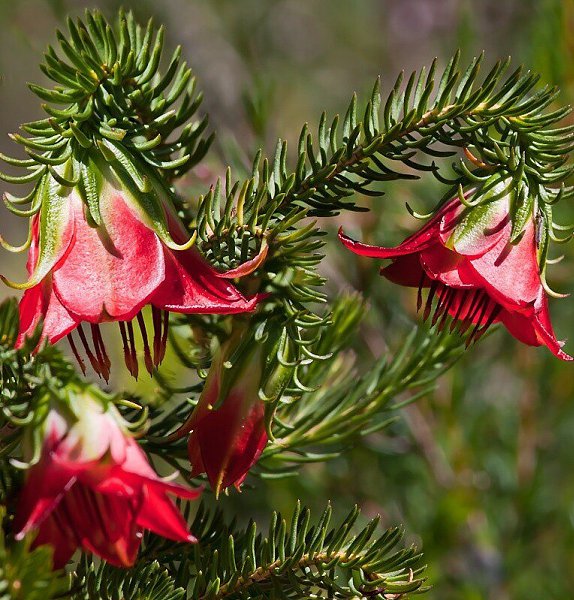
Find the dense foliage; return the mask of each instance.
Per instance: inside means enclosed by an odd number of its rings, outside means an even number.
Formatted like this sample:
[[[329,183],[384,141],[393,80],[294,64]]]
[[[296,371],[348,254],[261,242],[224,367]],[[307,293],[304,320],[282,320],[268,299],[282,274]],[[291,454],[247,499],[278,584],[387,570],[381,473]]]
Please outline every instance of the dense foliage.
[[[519,70],[507,73],[508,60],[481,74],[482,55],[461,67],[458,52],[441,71],[435,62],[381,94],[379,81],[365,98],[354,96],[342,119],[320,117],[315,136],[304,126],[293,154],[282,140],[269,160],[259,150],[249,170],[237,163],[221,177],[196,178],[212,141],[205,116],[195,118],[202,98],[179,50],[162,64],[163,33],[122,11],[116,24],[93,11],[58,35],[59,50],[48,49],[42,71],[57,85],[30,87],[44,102],[49,117],[23,125],[24,134],[12,137],[26,149],[27,159],[4,156],[8,172],[0,175],[7,183],[32,185],[24,195],[7,194],[7,207],[18,216],[31,218],[27,244],[9,250],[29,250],[39,255],[26,294],[49,281],[64,306],[60,270],[65,261],[67,201],[75,195],[84,203],[89,227],[104,228],[110,213],[101,200],[110,185],[135,202],[164,248],[166,265],[181,253],[198,252],[231,283],[217,289],[228,297],[212,311],[152,298],[152,311],[101,317],[128,325],[137,313],[143,359],[154,380],[135,387],[116,375],[109,394],[85,383],[76,365],[41,338],[43,324],[25,342],[13,300],[1,308],[2,414],[1,496],[5,512],[1,581],[6,597],[60,597],[97,598],[400,597],[427,589],[417,549],[397,549],[399,530],[377,531],[377,519],[356,527],[357,509],[332,528],[330,506],[318,520],[298,505],[289,521],[274,513],[266,534],[240,516],[272,511],[261,493],[288,490],[287,496],[315,488],[334,498],[335,512],[343,512],[350,487],[362,500],[420,508],[416,521],[433,558],[434,542],[425,540],[425,527],[448,532],[457,513],[466,513],[457,466],[447,464],[427,422],[436,420],[426,410],[437,379],[454,365],[477,335],[460,326],[461,337],[451,333],[458,314],[447,305],[448,289],[429,292],[423,317],[436,307],[430,326],[408,323],[386,284],[375,273],[379,262],[352,262],[334,243],[333,227],[370,207],[367,241],[380,243],[393,236],[391,219],[399,219],[394,197],[413,179],[437,192],[433,209],[423,215],[407,204],[413,217],[429,218],[457,200],[464,215],[451,251],[485,233],[492,206],[504,201],[509,248],[517,248],[535,234],[541,298],[556,296],[546,282],[549,251],[567,229],[555,223],[554,206],[570,198],[568,156],[574,137],[556,88],[538,85],[538,76]],[[52,559],[45,546],[29,548],[34,535],[21,536],[18,529],[18,495],[41,458],[50,430],[47,415],[80,412],[83,395],[118,412],[113,421],[132,442],[132,433],[158,473],[177,471],[197,484],[205,471],[215,494],[232,485],[245,490],[240,497],[229,490],[219,503],[206,491],[203,504],[177,504],[197,544],[164,539],[146,516],[144,536],[136,565],[122,570],[85,555],[68,567],[68,576],[52,572]],[[481,379],[486,357],[503,351],[488,341],[471,347],[453,372],[454,423],[435,428],[457,447],[456,432],[470,431],[481,461],[493,460],[491,473],[508,473],[505,464],[485,442],[494,427],[488,402],[468,406],[460,392]],[[81,330],[83,317],[72,310],[89,363],[107,380],[116,367],[114,346],[92,326],[93,356]],[[429,498],[428,474],[406,440],[405,423],[424,452],[444,497]],[[137,376],[136,345],[121,328],[128,370]],[[358,281],[371,300],[336,289],[344,277]],[[262,106],[254,95],[247,104],[257,130],[262,131]],[[380,468],[392,486],[378,494],[368,482]],[[551,366],[540,384],[561,402],[551,375],[561,367]],[[524,348],[515,355],[526,365],[545,350]],[[531,345],[554,344],[546,338],[521,336],[503,321],[512,334]],[[187,230],[186,240],[174,232],[170,205]],[[486,329],[498,317],[471,316],[472,304],[465,314]],[[254,398],[230,399],[255,385]],[[532,398],[523,393],[522,407],[532,415]],[[230,424],[231,438],[211,443]],[[480,473],[462,487],[482,486]],[[550,507],[552,503],[532,497],[527,503]],[[169,314],[169,324],[160,325],[159,309]],[[443,387],[433,402],[448,403]],[[353,476],[345,480],[343,472],[356,462]],[[150,350],[145,325],[155,336]],[[516,417],[510,418],[507,430],[516,428]],[[232,145],[224,145],[234,164]],[[330,274],[338,260],[341,273]],[[180,179],[193,167],[191,180]]]

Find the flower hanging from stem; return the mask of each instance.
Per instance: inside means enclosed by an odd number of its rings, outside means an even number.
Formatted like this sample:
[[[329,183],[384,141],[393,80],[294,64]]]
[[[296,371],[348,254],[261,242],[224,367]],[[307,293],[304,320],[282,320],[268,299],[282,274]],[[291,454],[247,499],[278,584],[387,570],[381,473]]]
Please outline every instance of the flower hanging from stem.
[[[31,243],[28,260],[29,279],[20,306],[20,328],[18,346],[42,323],[42,338],[54,344],[66,335],[83,371],[85,367],[74,339],[75,331],[94,370],[107,380],[111,365],[99,327],[102,322],[118,321],[127,368],[135,378],[138,374],[134,320],[142,338],[146,369],[151,373],[162,361],[166,349],[169,312],[192,313],[235,313],[253,310],[259,298],[247,299],[223,276],[210,267],[195,248],[170,244],[162,239],[142,208],[143,199],[131,194],[105,169],[98,201],[102,225],[96,226],[90,222],[88,209],[75,189],[58,201],[57,211],[51,206],[33,218]],[[183,239],[184,229],[168,202],[160,203],[160,219],[166,219],[169,237]],[[152,339],[141,310],[147,305],[152,307]],[[153,197],[159,203],[159,193]]]
[[[521,235],[512,243],[513,224],[512,217],[512,189],[505,179],[496,174],[485,188],[474,193],[472,206],[466,199],[464,205],[459,196],[451,199],[418,231],[394,248],[372,246],[351,239],[340,230],[339,237],[345,246],[358,255],[391,260],[391,264],[381,269],[381,275],[400,285],[418,288],[417,309],[423,313],[423,320],[431,319],[431,324],[443,330],[450,318],[450,330],[467,336],[467,345],[478,340],[493,323],[501,322],[515,338],[527,344],[535,346],[545,345],[558,357],[564,360],[573,359],[561,349],[563,343],[556,339],[551,323],[547,303],[547,295],[540,273],[537,255],[536,226],[531,207]]]
[[[72,401],[68,404],[60,400],[52,400],[41,429],[43,439],[37,461],[29,467],[24,486],[20,494],[14,524],[16,538],[21,539],[30,532],[37,531],[33,547],[48,544],[54,548],[54,568],[63,568],[77,548],[96,554],[115,566],[128,567],[134,565],[143,534],[146,529],[178,542],[196,542],[183,517],[167,494],[190,500],[196,499],[201,491],[162,479],[155,473],[135,439],[130,436],[114,405],[89,386],[77,388],[70,383],[66,389]],[[34,437],[37,433],[32,425],[29,432]]]

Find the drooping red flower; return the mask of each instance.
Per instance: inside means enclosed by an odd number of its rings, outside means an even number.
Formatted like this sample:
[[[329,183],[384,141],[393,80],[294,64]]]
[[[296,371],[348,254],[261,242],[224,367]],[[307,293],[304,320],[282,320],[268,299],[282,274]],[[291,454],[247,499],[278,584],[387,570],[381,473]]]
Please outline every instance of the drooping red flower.
[[[193,477],[205,473],[217,495],[221,490],[233,485],[239,490],[251,467],[257,462],[268,440],[265,424],[265,405],[258,395],[262,372],[262,351],[258,344],[252,341],[252,347],[245,349],[245,356],[229,370],[224,367],[232,346],[232,342],[221,347],[213,362],[198,404],[190,418],[181,428],[181,432],[190,432],[188,440],[188,450]]]
[[[99,323],[118,320],[123,341],[126,364],[131,373],[137,377],[138,369],[132,320],[136,319],[143,339],[146,369],[151,372],[163,359],[166,347],[169,311],[184,313],[235,313],[253,310],[259,298],[247,299],[223,276],[210,267],[195,248],[174,249],[175,243],[169,247],[162,238],[167,236],[181,243],[185,238],[183,227],[166,202],[161,205],[161,219],[166,222],[164,237],[158,234],[157,223],[151,223],[147,214],[128,192],[105,181],[99,197],[100,226],[90,222],[85,203],[75,189],[60,204],[56,216],[44,211],[35,217],[32,226],[32,240],[27,264],[30,275],[27,289],[20,303],[20,329],[17,345],[21,346],[43,318],[42,338],[54,343],[66,335],[82,369],[83,365],[71,334],[76,329],[93,368],[107,380],[110,366],[99,328]],[[151,304],[153,319],[153,344],[151,349],[141,309]],[[92,349],[82,326],[84,322],[89,324],[93,345]]]
[[[196,499],[201,492],[159,478],[152,468],[135,440],[126,433],[115,410],[111,408],[106,409],[87,395],[77,397],[77,418],[55,407],[49,411],[45,424],[45,435],[39,461],[30,468],[18,504],[14,525],[17,540],[33,530],[38,531],[32,547],[48,544],[54,548],[54,568],[62,568],[77,548],[96,554],[115,566],[129,567],[134,564],[145,528],[173,540],[183,542],[195,542],[183,517],[167,494],[187,499]]]
[[[466,207],[457,196],[445,204],[421,229],[394,248],[371,246],[351,239],[340,230],[338,235],[345,246],[359,255],[392,260],[391,264],[380,271],[383,276],[397,284],[418,288],[418,310],[423,309],[423,319],[431,318],[432,325],[438,324],[439,329],[444,328],[448,316],[452,317],[450,328],[464,334],[470,330],[467,343],[478,340],[493,323],[501,322],[516,339],[533,346],[546,345],[558,358],[572,360],[561,348],[564,342],[557,341],[551,324],[547,302],[547,294],[542,284],[537,255],[537,246],[534,218],[528,219],[518,243],[510,243],[512,224],[510,216],[510,195],[498,186],[492,194],[493,198],[475,207]],[[428,288],[428,295],[423,303],[423,290]]]

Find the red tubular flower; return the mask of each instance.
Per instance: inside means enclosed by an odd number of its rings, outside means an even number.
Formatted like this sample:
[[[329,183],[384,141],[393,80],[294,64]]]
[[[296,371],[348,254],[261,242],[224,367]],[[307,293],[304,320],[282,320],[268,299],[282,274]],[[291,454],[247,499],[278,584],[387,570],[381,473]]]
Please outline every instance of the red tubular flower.
[[[134,564],[144,528],[173,540],[183,542],[197,541],[189,532],[185,521],[166,493],[186,499],[196,499],[201,492],[158,478],[135,440],[127,435],[115,410],[111,407],[106,410],[89,396],[79,396],[77,406],[78,417],[74,418],[53,407],[48,414],[45,424],[45,436],[39,461],[29,469],[26,482],[20,496],[14,524],[17,539],[22,539],[30,530],[39,530],[32,546],[51,544],[54,549],[54,568],[62,568],[77,548],[96,554],[115,566],[129,567]]]
[[[183,432],[191,431],[188,442],[188,449],[193,477],[205,472],[216,494],[233,484],[238,490],[251,467],[257,462],[268,440],[265,424],[265,404],[259,397],[263,363],[261,346],[252,341],[251,348],[245,348],[245,355],[228,371],[223,364],[228,360],[234,342],[230,341],[221,348],[211,367],[199,402],[187,423],[179,430]]]
[[[181,242],[185,234],[183,227],[167,202],[160,202],[156,194],[152,198],[158,204],[159,224],[149,219],[149,206],[142,208],[143,201],[105,180],[98,200],[101,225],[95,226],[79,193],[75,188],[58,206],[43,211],[33,219],[32,240],[28,260],[29,281],[20,305],[20,329],[17,345],[21,346],[43,318],[42,338],[54,343],[66,335],[80,364],[84,368],[72,337],[72,331],[76,329],[93,368],[107,380],[110,364],[99,329],[99,324],[106,321],[119,321],[126,363],[131,373],[137,377],[138,369],[132,320],[136,319],[143,339],[146,369],[150,372],[162,361],[166,346],[169,311],[184,313],[235,313],[253,310],[259,298],[247,299],[228,281],[207,264],[194,247],[178,246],[174,239]],[[146,327],[141,311],[145,305],[152,305],[153,327],[153,349],[149,345]],[[89,344],[82,326],[83,321],[90,324],[93,348]]]
[[[359,255],[392,260],[391,264],[381,270],[381,274],[390,280],[404,286],[418,287],[418,309],[423,308],[422,289],[429,288],[422,315],[425,320],[432,316],[431,323],[443,329],[448,316],[452,317],[450,328],[463,334],[471,328],[467,343],[478,340],[493,322],[501,322],[516,339],[533,346],[546,345],[558,358],[572,360],[561,348],[563,343],[556,339],[551,323],[547,303],[547,295],[542,284],[538,262],[534,219],[528,219],[519,242],[510,244],[512,225],[510,214],[510,195],[507,189],[499,185],[489,194],[493,197],[475,207],[466,208],[457,196],[445,204],[427,224],[396,247],[390,248],[372,246],[352,240],[340,230],[339,237],[346,247]]]

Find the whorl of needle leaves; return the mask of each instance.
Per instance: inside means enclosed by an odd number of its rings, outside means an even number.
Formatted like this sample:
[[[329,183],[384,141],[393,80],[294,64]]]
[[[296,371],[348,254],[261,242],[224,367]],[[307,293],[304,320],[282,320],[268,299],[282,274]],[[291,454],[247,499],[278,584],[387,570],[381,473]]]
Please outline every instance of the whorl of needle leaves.
[[[201,102],[203,95],[195,93],[195,79],[185,62],[181,62],[181,47],[176,48],[164,74],[159,73],[164,40],[164,28],[155,31],[151,19],[145,28],[136,24],[131,13],[120,12],[115,32],[98,11],[87,11],[85,21],[68,19],[69,39],[59,30],[57,36],[63,58],[51,46],[46,50],[42,71],[57,84],[52,89],[30,84],[31,90],[47,103],[42,106],[49,116],[45,119],[21,125],[27,137],[17,134],[11,135],[12,139],[23,146],[30,158],[22,160],[2,155],[2,159],[10,165],[26,168],[27,173],[23,175],[0,174],[0,178],[12,183],[38,182],[46,172],[65,187],[75,187],[83,177],[89,179],[87,158],[94,152],[128,173],[138,187],[145,186],[144,175],[151,170],[170,178],[177,178],[202,159],[213,138],[201,138],[207,124],[207,118],[190,122]],[[8,207],[22,215],[18,205],[35,197],[35,188],[24,198],[7,197]]]
[[[539,77],[520,68],[504,78],[510,60],[498,61],[483,79],[478,77],[484,56],[476,57],[464,72],[458,70],[458,52],[438,77],[436,59],[428,71],[413,72],[405,84],[402,73],[383,103],[378,80],[360,118],[356,96],[352,99],[341,125],[337,115],[329,125],[323,113],[315,141],[306,124],[299,137],[295,170],[289,168],[286,142],[279,139],[273,160],[256,156],[250,178],[236,182],[228,169],[225,184],[217,183],[201,201],[196,219],[199,248],[221,269],[230,269],[250,259],[266,245],[265,269],[260,270],[260,286],[300,330],[318,328],[325,322],[308,310],[309,304],[326,301],[320,289],[324,282],[317,272],[324,232],[308,216],[333,217],[342,210],[366,210],[356,205],[357,195],[382,195],[381,181],[417,179],[420,173],[429,172],[448,187],[437,207],[457,193],[466,205],[472,202],[462,192],[484,182],[496,172],[509,177],[516,191],[511,216],[513,223],[512,239],[517,242],[528,218],[537,218],[540,261],[543,281],[549,241],[567,241],[571,236],[560,238],[557,232],[566,229],[553,221],[552,208],[561,198],[572,196],[573,190],[563,185],[572,170],[567,156],[574,146],[574,126],[555,127],[570,111],[569,106],[546,110],[555,100],[559,90],[550,86],[536,87]],[[288,338],[300,346],[311,343],[291,326]],[[455,156],[456,160],[440,166],[437,161]],[[422,218],[432,215],[421,215],[409,208],[415,216]]]

